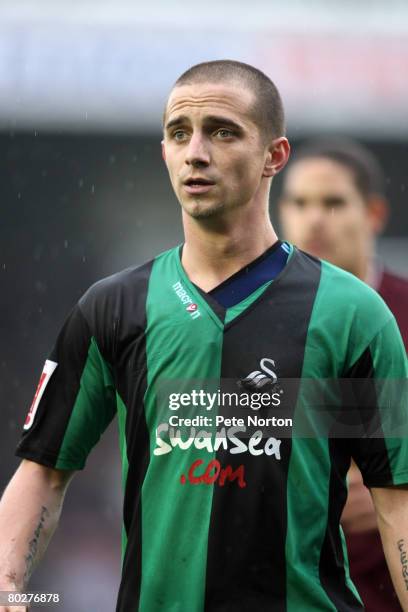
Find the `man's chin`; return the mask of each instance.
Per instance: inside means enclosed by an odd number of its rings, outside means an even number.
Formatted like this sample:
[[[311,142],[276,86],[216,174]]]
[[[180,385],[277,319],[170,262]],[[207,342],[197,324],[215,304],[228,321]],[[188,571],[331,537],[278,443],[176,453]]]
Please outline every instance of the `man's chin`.
[[[330,259],[333,254],[326,246],[320,243],[316,242],[305,242],[300,248],[306,252],[320,259],[330,260]]]
[[[194,202],[184,202],[181,204],[184,212],[189,216],[195,219],[208,219],[216,217],[223,213],[225,210],[225,205],[221,203],[213,203],[195,200]]]

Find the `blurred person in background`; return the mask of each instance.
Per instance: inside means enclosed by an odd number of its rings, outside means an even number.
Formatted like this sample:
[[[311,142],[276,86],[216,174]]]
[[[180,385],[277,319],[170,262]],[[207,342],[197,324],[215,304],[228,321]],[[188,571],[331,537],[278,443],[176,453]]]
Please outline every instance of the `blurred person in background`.
[[[407,442],[400,438],[389,451],[385,439],[305,439],[283,431],[279,440],[267,430],[236,438],[227,422],[215,440],[212,422],[198,432],[183,428],[183,417],[210,417],[206,402],[194,404],[190,385],[228,385],[252,399],[252,391],[273,389],[277,379],[363,378],[367,380],[407,376],[405,353],[394,317],[373,290],[356,278],[279,240],[268,216],[269,193],[273,177],[285,167],[290,151],[279,92],[268,77],[253,67],[234,61],[216,61],[193,66],[178,79],[165,106],[162,152],[173,188],[181,206],[185,242],[142,266],[130,268],[92,285],[70,313],[46,362],[16,453],[23,458],[0,503],[0,588],[24,589],[56,526],[67,486],[75,470],[83,469],[89,452],[117,413],[122,450],[124,497],[123,564],[117,612],[173,610],[185,611],[318,610],[362,611],[357,591],[349,579],[338,525],[346,494],[345,479],[351,456],[355,456],[372,490],[387,557],[399,596],[408,610],[408,593],[401,569],[401,554],[408,550],[408,491],[398,485],[408,485]],[[299,389],[287,386],[278,406],[293,418]],[[248,416],[248,408],[217,403],[217,417]],[[169,430],[170,419],[181,419],[182,441]],[[393,391],[390,410],[397,415],[402,398]],[[192,412],[186,410],[185,395],[194,405]],[[299,404],[310,417],[313,406]],[[330,315],[335,304],[338,320]]]
[[[370,151],[357,142],[341,138],[314,140],[306,143],[297,150],[285,174],[279,209],[283,233],[287,239],[305,251],[345,269],[370,285],[381,295],[395,316],[407,349],[408,343],[408,280],[398,276],[386,268],[376,255],[375,243],[385,226],[389,212],[389,207],[385,194],[385,178],[378,162]],[[349,473],[349,494],[342,518],[348,545],[351,575],[369,612],[379,612],[401,610],[392,584],[383,552],[372,500],[368,489],[364,485],[358,469],[354,463]]]

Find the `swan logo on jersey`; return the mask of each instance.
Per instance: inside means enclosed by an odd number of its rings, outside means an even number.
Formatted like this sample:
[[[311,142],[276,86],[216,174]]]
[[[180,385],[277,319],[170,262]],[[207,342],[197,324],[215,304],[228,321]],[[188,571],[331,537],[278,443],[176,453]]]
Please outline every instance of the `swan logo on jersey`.
[[[201,316],[201,314],[196,303],[194,303],[190,296],[184,288],[180,281],[174,283],[172,287],[176,294],[180,300],[186,307],[186,311],[187,311],[193,320]]]
[[[32,403],[27,415],[23,428],[26,430],[30,428],[33,423],[38,407],[40,401],[50,378],[55,370],[58,364],[55,362],[50,360],[46,360]]]
[[[277,383],[278,378],[275,372],[271,367],[275,368],[275,361],[269,358],[262,358],[260,362],[260,370],[255,370],[239,381],[239,385],[249,390],[257,390],[273,386]]]

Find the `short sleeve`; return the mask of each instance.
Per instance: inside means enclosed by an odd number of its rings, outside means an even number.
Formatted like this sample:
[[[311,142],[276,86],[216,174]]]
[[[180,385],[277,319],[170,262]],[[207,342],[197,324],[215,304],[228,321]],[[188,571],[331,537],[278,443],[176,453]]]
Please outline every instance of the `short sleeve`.
[[[76,305],[67,318],[59,334],[54,347],[47,359],[30,409],[28,413],[21,438],[16,450],[16,455],[54,468],[74,470],[83,468],[89,453],[115,415],[116,407],[114,386],[110,367],[101,354],[97,342],[83,313],[80,306]]]
[[[354,380],[355,396],[367,428],[367,435],[351,441],[353,449],[351,453],[362,474],[364,482],[368,487],[380,487],[408,484],[408,412],[407,357],[398,327],[393,317],[375,336],[347,374]]]

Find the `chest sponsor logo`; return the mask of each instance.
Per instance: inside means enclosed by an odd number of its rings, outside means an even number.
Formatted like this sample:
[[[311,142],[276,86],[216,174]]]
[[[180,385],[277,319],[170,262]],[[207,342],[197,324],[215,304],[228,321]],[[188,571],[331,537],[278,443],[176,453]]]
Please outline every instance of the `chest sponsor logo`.
[[[58,364],[55,362],[50,360],[46,360],[32,403],[27,415],[23,428],[26,430],[32,426],[39,404],[49,380],[50,379]]]
[[[172,287],[178,297],[180,301],[185,307],[186,312],[187,312],[193,320],[201,316],[201,314],[196,303],[194,303],[192,299],[188,293],[185,289],[180,281],[178,281],[172,285]]]
[[[273,368],[275,368],[275,361],[269,358],[262,358],[260,361],[260,370],[255,370],[242,379],[238,382],[239,386],[249,390],[257,390],[272,387],[277,383],[278,379],[276,374]]]

